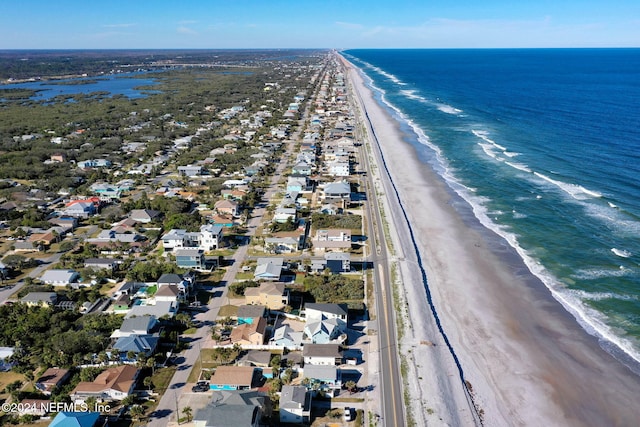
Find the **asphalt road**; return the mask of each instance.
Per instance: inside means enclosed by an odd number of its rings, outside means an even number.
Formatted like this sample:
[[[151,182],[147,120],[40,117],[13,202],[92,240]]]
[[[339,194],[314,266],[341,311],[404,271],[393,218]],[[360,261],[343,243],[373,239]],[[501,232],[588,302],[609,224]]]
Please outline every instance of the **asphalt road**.
[[[378,328],[378,347],[380,368],[379,387],[381,395],[380,407],[381,411],[381,424],[388,426],[405,426],[405,412],[403,400],[402,379],[399,363],[396,328],[390,269],[390,260],[385,240],[381,211],[375,189],[368,156],[366,152],[366,144],[372,148],[378,164],[382,164],[377,141],[369,120],[365,117],[361,117],[356,127],[358,132],[363,125],[366,130],[366,135],[357,135],[358,140],[367,141],[360,151],[360,163],[366,174],[364,181],[368,197],[367,208],[368,240],[371,253],[369,260],[373,265],[374,271],[373,279],[375,300],[375,310]],[[362,102],[352,89],[351,96],[354,102],[360,106],[359,111],[364,111]],[[378,173],[385,174],[385,170],[377,167]],[[387,180],[389,176],[381,176],[382,180]]]

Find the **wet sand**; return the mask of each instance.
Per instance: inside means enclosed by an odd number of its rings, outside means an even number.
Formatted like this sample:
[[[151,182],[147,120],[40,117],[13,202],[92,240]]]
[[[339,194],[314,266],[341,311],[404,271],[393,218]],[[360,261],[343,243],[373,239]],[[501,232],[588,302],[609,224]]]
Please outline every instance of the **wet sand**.
[[[416,150],[404,140],[397,122],[376,101],[356,68],[349,63],[344,71],[359,101],[375,133],[372,143],[379,145],[384,161],[377,159],[380,191],[385,195],[385,215],[388,220],[405,298],[407,329],[400,348],[409,364],[408,388],[412,398],[411,410],[417,425],[474,425],[474,413],[480,414],[486,426],[518,425],[537,426],[635,426],[640,421],[640,405],[636,404],[640,391],[640,378],[602,349],[595,338],[587,334],[536,277],[532,275],[517,254],[495,234],[481,227],[470,212],[453,208],[461,203],[429,166],[419,161]],[[439,330],[429,307],[418,260],[426,274],[433,303],[450,347]],[[463,387],[463,379],[470,385],[472,403]],[[385,176],[385,164],[391,178]]]

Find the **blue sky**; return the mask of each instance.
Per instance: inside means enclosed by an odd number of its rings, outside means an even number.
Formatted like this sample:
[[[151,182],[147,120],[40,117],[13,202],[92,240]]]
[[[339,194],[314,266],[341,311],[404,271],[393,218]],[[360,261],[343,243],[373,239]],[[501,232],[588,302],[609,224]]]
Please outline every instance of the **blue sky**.
[[[169,48],[474,48],[501,47],[640,47],[640,0],[384,0],[353,1],[349,0],[301,0],[295,1],[273,0],[189,0],[178,1],[158,0],[109,0],[102,2],[70,0],[21,0],[0,4],[0,49]]]

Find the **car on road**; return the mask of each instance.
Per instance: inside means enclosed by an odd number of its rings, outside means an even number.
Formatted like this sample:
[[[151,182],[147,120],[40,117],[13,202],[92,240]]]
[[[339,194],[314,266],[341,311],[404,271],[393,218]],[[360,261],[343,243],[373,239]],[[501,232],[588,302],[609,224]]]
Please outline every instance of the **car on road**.
[[[201,381],[197,383],[192,387],[192,392],[206,392],[210,390],[209,384],[207,382]]]

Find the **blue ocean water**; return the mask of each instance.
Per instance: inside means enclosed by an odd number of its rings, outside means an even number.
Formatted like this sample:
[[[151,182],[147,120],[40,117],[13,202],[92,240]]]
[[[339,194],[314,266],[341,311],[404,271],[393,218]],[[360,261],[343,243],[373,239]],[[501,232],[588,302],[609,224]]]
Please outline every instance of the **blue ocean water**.
[[[542,279],[557,300],[574,315],[588,332],[599,337],[603,346],[613,353],[640,359],[640,49],[492,49],[486,50],[350,50],[342,53],[364,72],[379,98],[404,125],[408,141],[418,147],[421,159],[432,167],[469,205],[482,224],[498,233],[515,248],[533,273]]]

